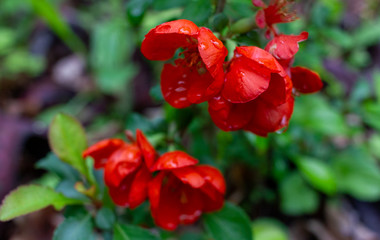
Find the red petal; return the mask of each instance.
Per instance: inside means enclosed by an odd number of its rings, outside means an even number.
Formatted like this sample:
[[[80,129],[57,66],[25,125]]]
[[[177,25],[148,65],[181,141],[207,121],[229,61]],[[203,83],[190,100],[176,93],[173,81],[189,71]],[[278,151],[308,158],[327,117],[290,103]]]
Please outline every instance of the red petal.
[[[184,108],[189,106],[194,103],[200,103],[205,101],[209,98],[206,94],[207,89],[214,80],[208,72],[203,73],[205,74],[200,75],[195,67],[189,68],[190,67],[174,66],[169,64],[165,64],[161,74],[161,89],[164,97],[167,102],[172,106],[176,108]]]
[[[104,178],[107,185],[117,187],[125,177],[135,171],[141,164],[141,152],[139,148],[134,144],[132,145],[127,145],[114,152],[109,159],[109,160],[105,166]]]
[[[109,185],[108,187],[109,191],[109,194],[115,204],[120,206],[124,206],[124,207],[129,205],[129,195],[132,183],[134,176],[134,174],[132,174],[123,179],[119,186],[113,186]]]
[[[147,167],[150,168],[153,164],[156,158],[157,158],[157,154],[155,150],[151,144],[150,144],[145,136],[142,132],[141,130],[137,129],[136,131],[136,135],[137,143],[142,152],[144,159],[145,162]]]
[[[225,131],[234,131],[240,129],[246,125],[251,119],[254,113],[255,112],[251,111],[249,103],[239,104],[234,104],[227,101],[221,96],[217,96],[209,101],[209,106],[208,110],[211,117],[214,123],[221,129]]]
[[[288,98],[292,93],[292,82],[288,75],[285,75],[285,77],[283,77],[278,74],[272,74],[272,75],[268,89],[261,96],[260,94],[260,99],[264,100],[269,103],[273,105],[278,106],[284,103],[285,103]]]
[[[222,194],[218,191],[210,184],[208,183],[209,184],[205,184],[201,189],[203,193],[203,211],[205,212],[209,212],[218,210],[223,207],[224,201],[224,195]]]
[[[94,165],[95,169],[103,168],[108,159],[112,154],[115,151],[125,144],[124,143],[123,141],[119,139],[107,139],[99,142],[91,146],[83,152],[82,156],[85,158],[89,156],[93,158],[94,160]]]
[[[298,51],[299,49],[299,42],[304,41],[308,38],[308,34],[307,32],[303,32],[299,35],[286,35],[282,34],[278,36],[274,37],[274,39],[269,42],[265,48],[265,50],[272,54],[276,59],[287,60],[292,59]]]
[[[273,73],[278,73],[282,71],[283,70],[279,65],[275,58],[268,52],[260,48],[253,46],[244,46],[240,47],[236,47],[235,52],[235,57],[237,57],[241,56],[247,58],[248,62],[251,66],[251,64],[261,72],[267,70],[268,70]]]
[[[196,39],[199,29],[194,23],[188,20],[182,19],[161,24],[149,31],[142,43],[141,47],[141,51],[145,57],[151,60],[167,60],[171,58],[179,47],[186,47],[195,44],[191,38],[195,38]]]
[[[181,209],[180,198],[180,193],[181,195],[180,189],[172,190],[176,189],[171,186],[177,186],[181,182],[176,178],[169,177],[166,184],[161,185],[161,190],[159,196],[159,203],[157,207],[153,204],[151,204],[151,213],[156,225],[168,230],[174,230],[178,225],[180,221],[180,213]]]
[[[323,85],[323,84],[318,73],[315,72],[303,67],[293,67],[295,68],[291,68],[291,78],[294,86],[299,92],[304,94],[313,93],[317,92],[322,89]]]
[[[209,29],[203,27],[199,29],[198,42],[198,50],[201,57],[207,69],[211,75],[215,79],[215,83],[207,90],[207,95],[212,95],[216,93],[221,89],[224,79],[224,75],[223,64],[225,59],[228,54],[228,52],[226,48],[223,44]]]
[[[217,168],[207,165],[200,165],[196,166],[197,170],[200,171],[203,176],[204,179],[208,182],[216,189],[222,194],[224,195],[226,191],[226,184],[224,178],[222,174]]]
[[[285,103],[279,106],[275,106],[260,99],[255,100],[252,106],[252,110],[255,114],[250,123],[244,127],[245,130],[250,131],[260,136],[266,137],[268,133],[277,131],[287,126],[291,116],[293,112],[294,102],[294,97],[289,97]]]
[[[151,174],[143,164],[140,169],[134,174],[132,174],[123,179],[123,180],[118,187],[109,186],[109,193],[114,203],[120,206],[132,208],[132,209],[144,202],[147,197],[148,185],[151,178]]]
[[[154,171],[159,170],[180,168],[197,164],[198,160],[192,157],[186,153],[181,151],[172,151],[174,152],[169,152],[162,155],[153,166],[151,170]]]
[[[255,19],[257,26],[262,29],[263,28],[268,24],[266,24],[265,11],[262,9],[260,9],[256,14]]]
[[[129,195],[129,207],[132,209],[138,206],[142,203],[144,202],[147,197],[148,191],[148,185],[151,178],[151,174],[147,168],[143,165],[142,164],[139,170],[136,174],[131,184]]]
[[[175,169],[172,170],[172,173],[184,183],[189,185],[194,188],[199,188],[203,185],[205,184],[205,180],[203,176],[197,171],[197,167],[189,166],[190,167],[186,167]]]
[[[191,224],[198,220],[202,213],[203,205],[202,193],[197,189],[192,188],[189,186],[185,185],[180,189],[181,193],[180,198],[179,200],[181,204],[180,207],[181,207],[179,219],[181,223],[186,224]]]
[[[167,172],[161,171],[150,181],[148,189],[148,194],[151,206],[153,207],[151,208],[157,208],[159,204],[160,198],[161,188],[164,177],[165,179],[166,173]]]
[[[246,58],[234,58],[231,62],[228,73],[226,75],[226,81],[224,87],[222,91],[222,96],[230,102],[235,103],[245,103],[250,101],[256,98],[261,94],[268,88],[270,80],[270,72],[266,70],[261,72],[260,69],[252,67],[254,65],[248,65]]]

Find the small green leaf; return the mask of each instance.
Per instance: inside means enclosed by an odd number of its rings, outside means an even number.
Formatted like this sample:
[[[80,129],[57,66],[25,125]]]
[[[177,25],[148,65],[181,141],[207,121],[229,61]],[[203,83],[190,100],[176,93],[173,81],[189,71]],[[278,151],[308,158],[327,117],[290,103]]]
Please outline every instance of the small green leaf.
[[[212,13],[212,5],[210,1],[211,0],[190,0],[192,1],[187,1],[189,2],[185,8],[181,17],[181,18],[190,20],[194,22],[195,24],[200,25],[204,24],[208,19]]]
[[[62,209],[65,205],[81,203],[81,201],[76,200],[65,197],[64,195],[56,192],[52,189],[46,187],[35,185],[25,185],[27,186],[22,186],[13,191],[5,197],[0,209],[0,221],[7,221],[19,216],[27,214],[44,208],[51,205],[55,207],[58,210]]]
[[[226,202],[223,208],[216,212],[204,215],[203,220],[207,231],[213,239],[224,240],[238,239],[241,240],[252,240],[252,233],[251,226],[249,218],[243,210],[237,206],[230,203]]]
[[[103,207],[97,213],[95,218],[95,222],[97,226],[101,229],[106,230],[111,229],[116,219],[114,212],[109,208]]]
[[[44,19],[49,26],[67,45],[69,47],[74,51],[79,52],[85,52],[86,50],[84,43],[81,40],[71,29],[67,23],[63,19],[63,18],[55,7],[51,3],[51,1],[43,0],[30,0],[35,11],[38,15]]]
[[[294,172],[280,182],[281,208],[283,212],[289,215],[299,215],[313,213],[317,209],[319,202],[319,198],[316,192],[309,188],[299,174]]]
[[[151,233],[149,230],[136,226],[132,225],[116,224],[114,227],[114,236],[113,240],[158,240],[159,238]]]
[[[374,74],[374,83],[375,95],[377,99],[377,100],[380,104],[380,71],[376,71]]]
[[[80,218],[73,218],[73,217],[65,219],[58,227],[54,233],[53,238],[53,240],[91,240],[95,239],[92,220],[90,214],[86,214],[88,215],[85,215]]]
[[[87,172],[85,162],[82,156],[83,151],[87,148],[87,142],[85,133],[83,128],[79,122],[71,116],[62,113],[57,115],[56,115],[51,124],[49,130],[49,135],[48,133],[50,147],[57,156],[63,161],[69,164],[76,169],[85,176],[87,176]]]
[[[66,179],[74,181],[78,181],[80,178],[78,173],[69,165],[59,160],[55,154],[51,153],[49,153],[46,157],[42,159],[37,162],[36,167],[39,169],[43,169],[55,174],[62,179]]]
[[[328,165],[323,162],[316,159],[311,158],[307,157],[302,157],[297,160],[297,164],[299,169],[301,173],[309,183],[317,189],[325,193],[330,195],[336,192],[336,181],[332,171]]]
[[[380,199],[380,169],[374,160],[365,149],[354,148],[341,153],[333,158],[333,169],[336,176],[339,191],[349,194],[358,199],[365,201],[375,201]]]
[[[287,240],[289,239],[284,225],[274,219],[264,218],[260,219],[258,219],[253,222],[253,232],[254,238],[252,239],[263,240]]]

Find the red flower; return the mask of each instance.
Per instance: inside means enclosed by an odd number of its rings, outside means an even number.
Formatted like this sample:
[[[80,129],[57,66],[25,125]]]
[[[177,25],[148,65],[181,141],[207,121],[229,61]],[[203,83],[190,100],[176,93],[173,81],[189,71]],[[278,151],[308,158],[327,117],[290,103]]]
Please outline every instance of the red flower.
[[[174,107],[179,108],[184,108],[196,103],[200,103],[206,101],[220,90],[223,84],[224,79],[223,64],[224,60],[227,55],[227,50],[219,39],[215,37],[209,29],[203,27],[199,28],[192,22],[187,20],[177,20],[162,24],[151,30],[145,37],[142,43],[141,50],[145,57],[151,60],[167,60],[173,57],[178,48],[184,49],[180,54],[184,58],[179,58],[174,61],[175,65],[165,64],[161,76],[161,89],[164,97],[167,102]]]
[[[214,211],[219,209],[223,206],[225,190],[225,182],[223,176],[216,168],[205,165],[196,165],[198,161],[182,151],[174,151],[162,155],[153,166],[151,170],[161,170],[149,184],[149,198],[151,205],[151,213],[156,224],[161,227],[168,230],[174,230],[180,224],[190,224],[196,221],[200,216],[204,212]]]
[[[152,177],[149,169],[153,164],[157,155],[154,149],[146,139],[141,130],[136,130],[137,139],[137,143],[126,143],[119,139],[107,139],[95,144],[87,149],[83,154],[83,157],[93,157],[95,164],[95,168],[105,168],[104,175],[105,182],[109,189],[109,193],[113,201],[118,205],[134,208],[141,204],[147,197],[147,190],[148,184]]]
[[[269,42],[265,48],[265,50],[272,54],[278,61],[283,67],[291,78],[293,83],[294,88],[301,93],[313,93],[318,91],[324,86],[318,74],[306,68],[302,67],[292,67],[293,62],[295,54],[299,51],[299,42],[306,40],[308,37],[308,32],[303,32],[299,35],[284,35],[282,34],[274,37],[274,39]]]
[[[223,89],[220,95],[215,97],[209,101],[209,112],[214,123],[220,128],[225,131],[232,131],[240,129],[244,129],[261,136],[265,136],[270,132],[276,131],[286,127],[293,111],[294,100],[291,94],[292,86],[292,82],[284,70],[271,54],[257,47],[237,47],[235,51],[235,56],[231,61],[226,76],[226,81]]]
[[[288,6],[291,2],[287,0],[272,0],[268,6],[261,0],[252,0],[252,3],[257,7],[263,8],[259,10],[256,15],[256,23],[258,27],[263,28],[268,27],[266,35],[268,39],[271,33],[277,36],[277,30],[273,24],[291,22],[296,20],[296,15],[294,12],[290,12]]]

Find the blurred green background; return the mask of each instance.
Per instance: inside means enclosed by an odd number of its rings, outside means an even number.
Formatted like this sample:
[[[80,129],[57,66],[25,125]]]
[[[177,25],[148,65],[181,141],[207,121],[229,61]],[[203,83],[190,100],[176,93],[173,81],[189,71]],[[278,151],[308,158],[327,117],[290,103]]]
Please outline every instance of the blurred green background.
[[[257,10],[249,0],[227,0],[223,12],[215,15],[216,0],[0,0],[0,199],[17,185],[38,179],[39,183],[54,186],[68,196],[74,180],[61,182],[63,177],[41,163],[37,171],[33,165],[49,153],[46,137],[47,127],[56,113],[63,112],[73,115],[85,125],[91,142],[121,134],[124,129],[142,129],[154,145],[162,151],[183,149],[204,163],[215,165],[223,171],[228,183],[227,199],[240,205],[252,219],[255,237],[260,240],[307,239],[380,239],[380,2],[376,0],[309,0],[295,1],[294,7],[300,19],[292,23],[279,25],[281,31],[288,34],[298,34],[303,31],[309,31],[309,40],[302,43],[294,64],[308,67],[320,74],[325,86],[321,93],[297,97],[294,113],[287,131],[262,138],[247,132],[223,132],[215,127],[207,112],[207,103],[180,110],[171,107],[165,103],[160,91],[159,78],[163,63],[147,61],[138,50],[145,34],[153,27],[167,21],[183,18],[191,20],[199,26],[205,26],[216,32],[224,33],[239,20],[248,18],[253,19]],[[52,210],[15,222],[0,224],[0,238],[48,239],[59,215]],[[230,51],[237,45],[251,45],[264,47],[267,41],[262,30],[249,29],[241,34],[233,35],[225,42]],[[183,235],[181,239],[196,239],[196,235]],[[54,173],[46,174],[46,168]]]

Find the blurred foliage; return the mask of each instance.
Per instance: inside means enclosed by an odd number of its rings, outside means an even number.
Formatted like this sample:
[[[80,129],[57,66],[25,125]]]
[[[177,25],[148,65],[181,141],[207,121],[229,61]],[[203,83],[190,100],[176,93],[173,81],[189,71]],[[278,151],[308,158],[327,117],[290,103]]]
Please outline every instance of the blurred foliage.
[[[380,67],[379,56],[380,30],[379,1],[359,0],[361,8],[353,10],[352,1],[336,0],[296,1],[300,17],[296,22],[278,26],[286,34],[297,34],[304,30],[309,32],[309,40],[302,43],[294,63],[309,67],[320,74],[325,84],[323,91],[317,94],[297,97],[293,116],[286,131],[263,138],[244,132],[224,132],[216,128],[207,113],[207,104],[202,104],[186,109],[174,109],[164,102],[160,91],[159,82],[162,63],[149,62],[139,54],[139,47],[144,36],[151,28],[166,21],[185,18],[219,33],[229,50],[239,45],[253,45],[265,47],[264,31],[250,28],[256,11],[250,0],[227,0],[223,12],[216,12],[217,0],[143,0],[75,1],[75,5],[56,0],[1,0],[0,5],[0,86],[9,81],[25,83],[25,78],[33,84],[38,77],[51,72],[48,54],[32,51],[32,42],[40,28],[48,29],[70,49],[70,54],[84,56],[90,86],[79,89],[71,100],[42,110],[34,119],[39,123],[48,124],[58,112],[69,113],[86,122],[91,142],[97,139],[97,135],[110,137],[124,129],[134,130],[138,128],[144,131],[154,146],[161,151],[184,149],[204,163],[215,165],[223,171],[228,183],[228,198],[237,202],[251,217],[264,201],[278,211],[272,216],[259,217],[305,216],[316,213],[325,204],[324,199],[336,199],[348,196],[365,201],[380,201]],[[50,171],[38,183],[62,193],[57,198],[85,201],[89,199],[73,187],[80,177],[76,169],[91,181],[97,178],[98,192],[106,206],[100,209],[94,216],[85,214],[81,208],[66,208],[67,217],[54,234],[54,239],[81,239],[80,235],[89,240],[94,227],[105,230],[106,239],[158,239],[168,239],[173,235],[164,231],[152,233],[131,223],[153,225],[145,205],[124,213],[129,222],[116,218],[116,211],[101,183],[102,172],[89,172],[88,167],[78,160],[86,142],[83,132],[73,119],[53,124],[54,146],[62,144],[62,148],[52,150],[73,167],[61,162],[52,154],[41,160],[36,167]],[[249,223],[236,207],[228,203],[224,210],[214,215],[205,215],[203,232],[183,233],[180,239],[205,239],[207,235],[219,239],[223,236],[229,239],[247,239],[251,233],[240,231],[245,237],[234,236],[240,226]],[[253,235],[261,240],[288,240],[286,228],[275,219],[253,221]],[[143,92],[133,87],[143,80],[143,74],[147,75],[151,103],[143,107],[136,108],[136,98]],[[106,107],[93,113],[89,110],[93,103],[106,99]],[[89,44],[73,27],[78,25],[89,37]],[[61,150],[73,145],[78,148],[68,152]],[[236,26],[239,34],[233,34],[228,30]],[[75,235],[64,235],[71,231]]]

